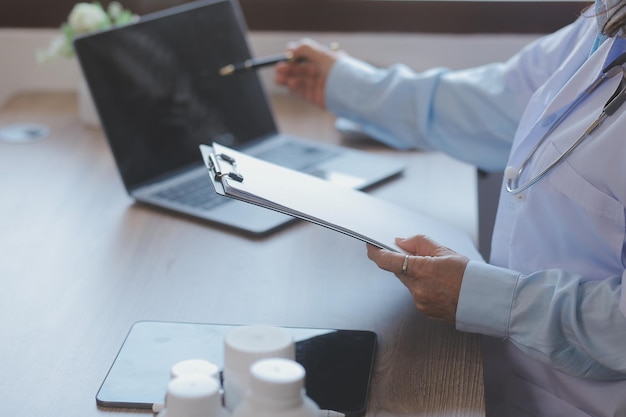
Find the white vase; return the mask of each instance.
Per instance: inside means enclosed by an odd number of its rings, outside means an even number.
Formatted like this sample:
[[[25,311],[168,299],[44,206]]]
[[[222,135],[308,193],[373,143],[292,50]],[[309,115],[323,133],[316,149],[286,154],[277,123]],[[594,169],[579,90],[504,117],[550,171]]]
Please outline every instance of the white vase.
[[[99,127],[101,126],[99,118],[89,89],[85,79],[81,77],[78,84],[77,91],[77,95],[78,115],[81,121],[85,126],[92,127]]]

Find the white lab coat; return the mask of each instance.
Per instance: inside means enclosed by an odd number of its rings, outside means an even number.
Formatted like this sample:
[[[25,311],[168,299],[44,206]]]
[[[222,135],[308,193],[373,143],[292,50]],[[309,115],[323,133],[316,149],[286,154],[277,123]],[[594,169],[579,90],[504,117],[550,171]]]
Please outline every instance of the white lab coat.
[[[541,270],[559,268],[583,275],[586,280],[602,280],[612,276],[624,274],[624,259],[626,188],[626,114],[622,108],[562,164],[529,189],[516,196],[502,191],[493,239],[491,263],[528,274]],[[488,412],[489,416],[561,416],[566,417],[601,416],[626,416],[626,380],[612,381],[575,377],[553,369],[519,350],[512,341],[486,337],[484,342],[485,372]],[[580,42],[555,75],[533,97],[520,123],[508,165],[518,168],[550,126],[555,114],[566,106],[587,86],[591,84],[602,70],[615,39],[609,39],[589,58],[589,42]],[[529,167],[520,179],[520,183],[534,176],[565,152],[598,115],[619,84],[621,76],[605,82],[568,117],[536,152]],[[626,314],[625,294],[622,294],[620,309]],[[591,40],[596,35],[591,28],[585,36]],[[625,352],[626,344],[614,348]]]
[[[457,311],[457,329],[484,334],[484,359],[487,417],[552,416],[575,417],[626,417],[626,292],[621,294],[621,280],[625,270],[626,208],[626,104],[574,152],[569,158],[528,190],[515,196],[502,191],[493,239],[490,265],[470,262],[465,274]],[[587,17],[531,45],[507,62],[464,71],[432,70],[418,75],[400,64],[384,71],[350,58],[341,58],[331,71],[326,88],[327,107],[336,114],[357,123],[367,133],[397,148],[416,147],[441,150],[494,171],[509,165],[517,168],[548,128],[556,115],[599,75],[616,40],[610,39],[590,56],[598,30],[593,17]],[[619,84],[618,76],[600,85],[539,148],[519,182],[531,178],[565,151],[593,121]],[[592,284],[607,283],[600,289]],[[420,232],[407,230],[407,236]]]

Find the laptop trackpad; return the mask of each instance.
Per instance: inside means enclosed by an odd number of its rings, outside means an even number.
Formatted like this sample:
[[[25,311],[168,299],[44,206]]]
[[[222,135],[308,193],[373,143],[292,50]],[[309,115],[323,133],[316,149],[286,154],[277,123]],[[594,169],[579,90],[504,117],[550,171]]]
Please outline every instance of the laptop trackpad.
[[[338,166],[332,166],[332,164],[327,164],[331,166],[324,165],[315,168],[310,174],[320,178],[324,179],[337,185],[344,186],[347,188],[358,189],[363,188],[366,182],[362,177],[351,175],[345,172]]]
[[[329,181],[335,184],[355,189],[362,189],[372,185],[381,180],[392,176],[398,174],[401,170],[397,161],[392,159],[368,157],[370,155],[364,154],[355,154],[349,152],[345,154],[322,163],[313,170],[311,174]]]

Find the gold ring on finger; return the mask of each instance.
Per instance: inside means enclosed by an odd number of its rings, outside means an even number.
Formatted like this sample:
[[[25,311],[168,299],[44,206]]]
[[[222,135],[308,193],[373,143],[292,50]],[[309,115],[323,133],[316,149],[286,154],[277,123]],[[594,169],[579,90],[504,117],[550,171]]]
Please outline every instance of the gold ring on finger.
[[[402,271],[402,275],[406,275],[407,269],[408,267],[409,255],[406,255],[404,259],[404,261],[401,270]]]

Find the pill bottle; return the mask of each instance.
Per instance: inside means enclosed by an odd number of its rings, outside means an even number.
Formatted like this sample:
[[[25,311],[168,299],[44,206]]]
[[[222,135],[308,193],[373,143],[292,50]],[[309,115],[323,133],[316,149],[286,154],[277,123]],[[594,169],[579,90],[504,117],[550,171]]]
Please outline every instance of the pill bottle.
[[[158,417],[226,417],[230,414],[222,407],[218,381],[214,378],[204,375],[196,373],[189,373],[171,379],[168,384],[165,404],[165,408],[159,412]]]
[[[255,325],[253,326],[243,326],[235,327],[226,334],[224,342],[224,360],[223,375],[224,405],[230,411],[234,410],[235,406],[242,400],[246,393],[249,377],[250,366],[259,359],[268,358],[282,358],[295,360],[295,344],[292,334],[284,328],[265,325]]]
[[[249,386],[245,398],[234,410],[232,417],[319,417],[320,410],[317,404],[306,395],[304,386],[305,376],[305,369],[298,363],[292,360],[277,358],[270,358],[257,361],[251,366]]]
[[[207,360],[201,359],[190,359],[176,362],[170,369],[170,380],[186,374],[201,374],[215,379],[219,384],[220,382],[219,367],[215,364]],[[152,409],[153,413],[157,414],[166,407],[164,402],[153,403]],[[221,389],[220,391],[220,399],[221,397]]]

